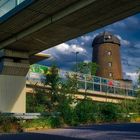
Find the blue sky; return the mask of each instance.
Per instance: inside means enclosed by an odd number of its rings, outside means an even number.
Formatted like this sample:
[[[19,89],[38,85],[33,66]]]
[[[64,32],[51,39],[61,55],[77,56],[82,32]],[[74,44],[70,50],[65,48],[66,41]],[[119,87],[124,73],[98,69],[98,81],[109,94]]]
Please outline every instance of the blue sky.
[[[78,56],[78,60],[79,62],[84,61],[91,61],[92,55],[92,42],[95,36],[101,32],[106,31],[108,31],[116,35],[121,41],[121,55],[122,67],[124,75],[127,75],[133,77],[131,78],[135,78],[136,74],[136,72],[140,67],[140,13],[136,15],[132,16],[125,19],[112,24],[92,32],[83,35],[79,37],[63,43],[52,48],[44,51],[45,53],[53,55],[50,59],[42,61],[41,63],[47,65],[51,65],[53,61],[54,62],[62,69],[71,69],[75,63],[75,53],[73,53],[77,51],[79,52]]]

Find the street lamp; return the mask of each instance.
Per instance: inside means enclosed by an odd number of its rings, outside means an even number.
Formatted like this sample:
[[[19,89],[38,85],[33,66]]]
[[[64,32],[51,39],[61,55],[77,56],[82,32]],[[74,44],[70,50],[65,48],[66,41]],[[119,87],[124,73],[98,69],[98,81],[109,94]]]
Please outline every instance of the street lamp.
[[[71,52],[75,54],[75,58],[76,70],[76,92],[78,89],[78,84],[77,81],[78,83],[77,78],[78,66],[77,59],[78,61],[77,56],[79,53],[78,51],[74,51],[76,52]]]
[[[77,51],[73,51],[75,52],[71,52],[75,54],[75,61],[76,69],[76,73],[77,75],[78,67],[78,62],[77,55],[80,53]]]
[[[79,53],[78,51],[75,52],[76,56],[76,75],[78,70],[78,69],[77,56]]]

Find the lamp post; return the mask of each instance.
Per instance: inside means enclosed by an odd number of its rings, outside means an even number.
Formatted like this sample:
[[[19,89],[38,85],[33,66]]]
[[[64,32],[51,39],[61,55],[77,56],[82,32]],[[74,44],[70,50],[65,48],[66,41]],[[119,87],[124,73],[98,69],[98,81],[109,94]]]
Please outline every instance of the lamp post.
[[[76,88],[76,92],[78,90],[77,87],[78,89],[77,76],[78,69],[78,65],[77,61],[78,63],[77,55],[80,53],[77,51],[73,52],[71,52],[75,54],[75,59],[76,71],[76,86],[77,84]]]
[[[76,76],[77,74],[78,69],[77,56],[79,53],[78,51],[77,51],[75,52],[76,58]]]

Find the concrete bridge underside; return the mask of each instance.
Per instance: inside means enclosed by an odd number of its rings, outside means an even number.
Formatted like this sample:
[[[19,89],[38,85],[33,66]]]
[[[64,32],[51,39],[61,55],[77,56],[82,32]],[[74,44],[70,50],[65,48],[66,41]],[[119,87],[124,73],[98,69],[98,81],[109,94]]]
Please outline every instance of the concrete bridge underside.
[[[88,32],[93,31],[102,27],[130,16],[140,12],[140,1],[138,0],[107,0],[60,0],[44,0],[34,0],[34,2],[26,8],[16,14],[3,23],[0,23],[0,49],[5,48],[23,51],[28,51],[30,56],[34,54],[49,48],[81,35]]]
[[[35,59],[34,54],[35,54],[44,50],[52,47],[61,43],[79,36],[83,34],[88,32],[93,31],[102,27],[130,16],[140,12],[140,1],[138,0],[89,0],[60,0],[42,0],[33,0],[33,3],[30,5],[6,20],[7,21],[0,22],[0,49],[2,49],[0,52],[0,84],[1,82],[0,91],[0,111],[9,112],[25,112],[25,77],[29,68],[29,64],[37,61],[32,60],[30,59]]]

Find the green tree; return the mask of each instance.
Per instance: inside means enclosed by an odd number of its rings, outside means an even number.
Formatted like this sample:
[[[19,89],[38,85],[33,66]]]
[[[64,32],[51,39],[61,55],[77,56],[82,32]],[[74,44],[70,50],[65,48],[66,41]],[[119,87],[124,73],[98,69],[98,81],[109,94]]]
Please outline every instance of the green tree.
[[[100,104],[100,110],[99,108],[100,115],[102,119],[103,122],[106,122],[117,121],[121,119],[121,115],[122,111],[120,106],[113,103],[104,103]]]
[[[34,93],[28,94],[26,96],[26,112],[45,112],[47,110],[48,106],[47,102],[48,104],[49,100],[49,97],[48,99],[47,92],[44,90],[36,89],[35,88]]]
[[[48,93],[50,100],[49,104],[48,102],[49,108],[50,111],[55,111],[55,109],[57,105],[59,100],[58,99],[59,95],[58,97],[60,86],[61,88],[60,78],[58,73],[58,69],[56,65],[54,65],[50,68],[50,72],[46,75],[46,78],[45,85],[50,87],[49,93]]]
[[[95,75],[98,68],[98,65],[95,63],[91,62],[85,63],[87,62],[81,62],[77,64],[78,65],[74,67],[74,72],[77,66],[77,72],[87,74]]]
[[[58,67],[57,69],[56,65],[53,65],[50,69],[47,75],[46,74],[46,79],[44,87],[44,89],[42,89],[34,88],[33,93],[29,95],[28,93],[27,97],[27,101],[26,99],[27,107],[27,112],[36,112],[55,111],[55,107],[58,103],[58,93],[59,83],[60,79],[58,73]],[[48,89],[45,89],[46,88]]]
[[[97,112],[98,108],[94,102],[93,103],[92,99],[86,97],[85,99],[81,100],[79,100],[75,108],[75,112],[76,112],[78,120],[80,123],[84,123],[95,122],[96,120]]]
[[[71,75],[72,74],[67,74],[66,77],[66,79],[61,81],[61,87],[59,91],[59,102],[57,110],[59,112],[61,112],[61,116],[63,119],[64,123],[71,125],[75,125],[79,122],[77,122],[77,117],[74,111],[75,105],[77,101],[75,97],[75,93],[77,92],[77,87],[76,76],[75,74]]]
[[[137,102],[137,109],[140,116],[140,90],[138,95]]]

